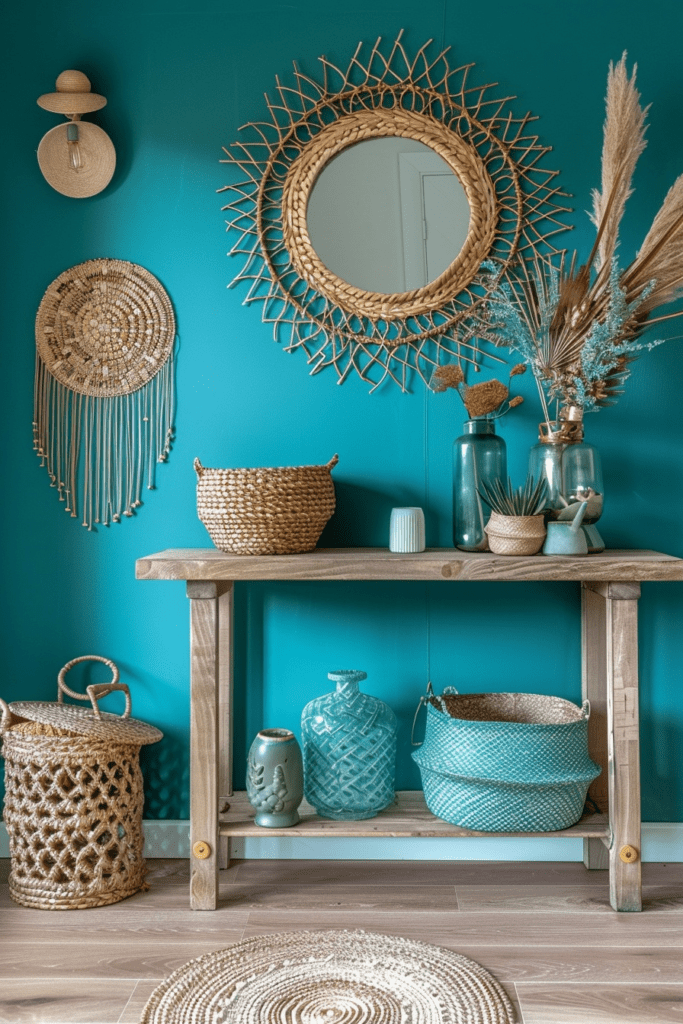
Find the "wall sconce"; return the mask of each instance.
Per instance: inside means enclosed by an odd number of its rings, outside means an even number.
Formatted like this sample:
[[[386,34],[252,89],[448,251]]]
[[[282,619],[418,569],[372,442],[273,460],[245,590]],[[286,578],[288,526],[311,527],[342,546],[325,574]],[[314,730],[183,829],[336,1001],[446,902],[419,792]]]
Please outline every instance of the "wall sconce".
[[[92,196],[102,191],[109,183],[114,173],[116,158],[114,147],[108,135],[95,124],[81,121],[81,115],[100,109],[106,105],[106,98],[91,92],[91,83],[84,73],[73,70],[61,72],[56,82],[56,92],[42,95],[37,100],[38,106],[55,113],[65,115],[69,121],[50,130],[40,142],[37,153],[40,169],[48,183],[63,195],[79,198]]]

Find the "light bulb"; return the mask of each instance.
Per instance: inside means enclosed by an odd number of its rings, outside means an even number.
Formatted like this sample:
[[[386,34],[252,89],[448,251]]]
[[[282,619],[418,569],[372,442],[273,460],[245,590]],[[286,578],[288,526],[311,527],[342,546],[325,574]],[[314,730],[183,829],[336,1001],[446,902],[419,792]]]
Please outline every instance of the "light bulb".
[[[79,129],[76,123],[72,122],[67,125],[67,146],[69,154],[70,167],[77,172],[84,167],[84,162],[82,150],[79,144]]]

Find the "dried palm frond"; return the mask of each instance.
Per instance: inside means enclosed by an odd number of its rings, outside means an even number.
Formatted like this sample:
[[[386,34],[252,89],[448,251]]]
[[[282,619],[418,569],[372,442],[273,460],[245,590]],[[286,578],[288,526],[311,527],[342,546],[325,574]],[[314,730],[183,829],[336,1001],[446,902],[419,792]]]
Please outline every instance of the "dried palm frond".
[[[629,79],[626,67],[626,52],[615,66],[610,62],[608,76],[602,158],[602,189],[593,191],[593,213],[591,218],[598,229],[602,228],[596,265],[600,267],[609,263],[615,253],[620,225],[626,202],[632,192],[631,183],[636,164],[646,145],[645,136],[647,108],[642,109],[640,105],[640,95],[635,87],[636,64]]]
[[[587,282],[581,268],[577,271],[573,259],[568,268],[564,260],[557,266],[538,261],[532,269],[522,268],[516,281],[499,280],[488,295],[493,317],[498,322],[499,342],[519,353],[532,368],[546,419],[549,423],[548,401],[554,399],[586,409],[595,409],[613,403],[629,373],[628,365],[640,351],[655,347],[660,341],[640,342],[636,339],[643,328],[638,312],[650,294],[651,284],[630,302],[621,283],[618,263],[612,258],[609,277],[603,270]]]
[[[655,284],[644,304],[644,309],[648,314],[660,306],[679,298],[683,290],[683,174],[677,178],[669,191],[635,259],[623,276],[624,284],[631,293],[639,291],[654,279]]]
[[[615,67],[610,64],[602,162],[602,190],[593,192],[593,220],[598,231],[587,261],[579,266],[576,255],[562,254],[555,263],[537,257],[531,265],[520,261],[517,271],[504,282],[500,276],[489,296],[490,320],[497,320],[498,342],[518,351],[533,370],[547,422],[549,399],[593,410],[613,403],[630,373],[629,366],[638,353],[662,343],[637,341],[647,326],[683,313],[683,309],[661,316],[651,316],[658,307],[683,296],[683,176],[679,177],[668,193],[635,259],[622,274],[616,258],[619,230],[636,163],[645,146],[645,116],[635,84],[635,67],[629,79],[625,53]]]

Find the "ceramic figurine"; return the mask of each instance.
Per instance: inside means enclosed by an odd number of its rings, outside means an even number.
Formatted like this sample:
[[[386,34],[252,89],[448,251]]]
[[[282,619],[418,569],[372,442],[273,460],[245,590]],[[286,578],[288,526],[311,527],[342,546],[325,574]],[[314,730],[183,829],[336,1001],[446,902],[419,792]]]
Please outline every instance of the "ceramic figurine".
[[[247,769],[247,793],[249,801],[256,810],[255,824],[265,827],[282,828],[296,825],[299,821],[298,807],[303,798],[303,765],[300,747],[293,733],[288,730],[275,728],[259,731],[249,750]]]

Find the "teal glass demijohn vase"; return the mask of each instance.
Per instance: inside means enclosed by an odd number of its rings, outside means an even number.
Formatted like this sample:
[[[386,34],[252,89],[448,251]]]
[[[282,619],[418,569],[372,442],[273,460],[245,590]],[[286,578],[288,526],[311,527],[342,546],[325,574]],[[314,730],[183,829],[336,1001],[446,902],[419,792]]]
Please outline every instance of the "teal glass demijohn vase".
[[[490,485],[497,480],[505,483],[507,476],[507,453],[504,439],[495,433],[495,421],[483,418],[469,420],[464,424],[463,435],[456,439],[453,448],[453,537],[455,546],[466,551],[485,551],[489,549],[487,535],[484,529],[491,514],[490,506],[481,498],[479,491],[482,481]]]
[[[370,818],[394,802],[397,719],[391,708],[381,700],[360,691],[359,683],[368,677],[364,671],[341,670],[327,674],[336,685],[336,690],[310,701],[303,710],[301,719],[305,798],[321,817],[339,820],[360,820]]]

